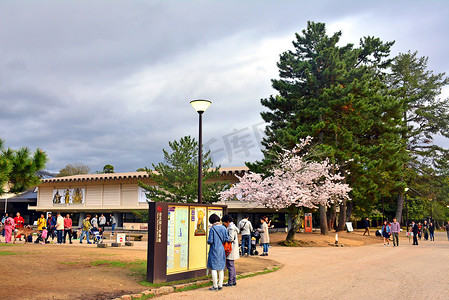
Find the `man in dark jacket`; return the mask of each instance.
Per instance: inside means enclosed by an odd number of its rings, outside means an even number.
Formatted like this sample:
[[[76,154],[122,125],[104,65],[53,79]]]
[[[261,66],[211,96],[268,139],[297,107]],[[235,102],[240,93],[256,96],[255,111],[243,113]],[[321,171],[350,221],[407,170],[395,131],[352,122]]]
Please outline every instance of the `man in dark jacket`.
[[[369,237],[370,235],[370,223],[369,218],[366,218],[365,223],[365,231],[363,235],[365,235],[367,232]]]
[[[418,226],[413,220],[412,224],[413,240],[413,245],[418,245],[418,241],[417,236],[418,238],[419,228]]]
[[[56,222],[56,218],[51,215],[51,213],[48,213],[47,222],[47,228],[48,232],[47,237],[45,241],[47,243],[50,236],[52,237],[52,243],[55,237]]]

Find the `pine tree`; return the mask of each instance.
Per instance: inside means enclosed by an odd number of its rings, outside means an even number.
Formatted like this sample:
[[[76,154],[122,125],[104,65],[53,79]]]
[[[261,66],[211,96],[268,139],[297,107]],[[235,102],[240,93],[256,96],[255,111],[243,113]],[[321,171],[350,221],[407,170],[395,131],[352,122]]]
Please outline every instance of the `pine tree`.
[[[352,188],[351,197],[355,203],[374,202],[379,196],[379,173],[385,172],[384,179],[394,180],[394,171],[389,168],[398,166],[388,161],[391,154],[399,152],[402,146],[398,135],[400,120],[398,109],[399,103],[385,91],[383,80],[385,76],[385,68],[392,62],[388,57],[393,42],[383,43],[379,38],[369,37],[361,38],[359,47],[349,44],[342,46],[338,45],[341,35],[340,31],[329,37],[326,33],[325,24],[309,22],[307,28],[297,35],[293,43],[295,50],[282,53],[278,64],[280,80],[272,79],[272,86],[279,94],[260,101],[270,110],[261,114],[263,119],[267,122],[266,137],[263,142],[266,147],[273,144],[290,149],[302,139],[308,136],[314,137],[316,158],[321,159],[328,157],[340,166],[340,170],[335,170],[346,175],[347,181]],[[274,157],[268,151],[264,151],[264,161],[247,165],[256,172],[269,169]],[[326,205],[320,206],[320,220],[322,233],[327,234]],[[340,208],[339,230],[343,229],[347,214],[345,201]]]
[[[197,201],[198,197],[198,142],[189,136],[185,136],[178,141],[169,142],[171,153],[163,149],[165,163],[153,164],[153,169],[145,168],[145,170],[155,182],[156,186],[139,183],[140,186],[147,190],[147,198],[152,201],[187,203],[193,203]],[[203,203],[212,203],[218,201],[219,197],[218,193],[221,192],[227,183],[219,180],[219,167],[214,167],[209,151],[203,154],[203,172],[202,197]]]
[[[441,163],[446,164],[449,150],[434,144],[434,135],[449,137],[449,99],[440,99],[441,89],[449,83],[449,78],[443,73],[435,74],[427,68],[428,57],[419,57],[417,52],[400,53],[394,60],[391,69],[391,74],[388,79],[392,89],[403,108],[403,124],[407,130],[401,135],[409,154],[409,161],[403,165],[404,175],[402,179],[403,185],[414,185],[414,181],[420,176],[425,176],[442,168]],[[402,188],[399,192],[397,204],[396,217],[401,220],[404,200]]]

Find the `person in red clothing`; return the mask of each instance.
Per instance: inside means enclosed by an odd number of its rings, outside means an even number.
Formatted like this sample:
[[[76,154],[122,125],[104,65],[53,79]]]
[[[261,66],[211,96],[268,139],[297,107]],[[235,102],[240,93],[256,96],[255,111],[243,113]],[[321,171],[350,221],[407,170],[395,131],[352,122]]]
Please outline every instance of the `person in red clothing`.
[[[23,228],[24,226],[24,221],[23,216],[22,218],[19,212],[17,212],[15,219],[14,217],[15,228]],[[21,240],[21,235],[19,235],[15,238],[19,238],[20,242]]]
[[[72,243],[72,239],[71,241],[72,235],[72,221],[69,214],[67,214],[65,219],[64,220],[64,236],[63,243],[66,243],[66,238],[67,234],[69,237],[69,241],[71,245]]]

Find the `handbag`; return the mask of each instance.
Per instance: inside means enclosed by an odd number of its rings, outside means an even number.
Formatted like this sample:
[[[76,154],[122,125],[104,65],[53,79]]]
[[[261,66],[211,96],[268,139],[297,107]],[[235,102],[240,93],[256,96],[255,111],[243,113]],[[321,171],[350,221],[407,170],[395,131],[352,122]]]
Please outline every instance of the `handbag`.
[[[211,228],[214,229],[217,235],[222,243],[224,248],[225,254],[227,257],[232,251],[232,242],[223,242],[223,241],[214,227]]]

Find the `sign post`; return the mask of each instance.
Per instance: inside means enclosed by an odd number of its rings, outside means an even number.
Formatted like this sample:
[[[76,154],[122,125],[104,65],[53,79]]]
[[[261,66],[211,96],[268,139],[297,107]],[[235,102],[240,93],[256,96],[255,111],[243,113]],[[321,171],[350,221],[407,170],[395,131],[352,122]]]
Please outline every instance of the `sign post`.
[[[148,240],[147,273],[147,280],[153,283],[157,283],[180,280],[197,277],[206,276],[207,267],[207,238],[209,230],[208,221],[208,217],[214,213],[222,217],[227,211],[227,206],[223,205],[199,204],[169,203],[163,202],[149,202]]]

